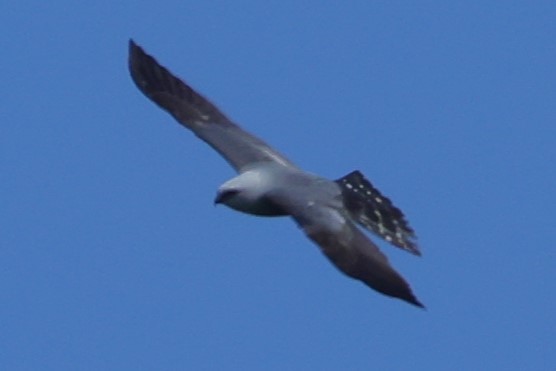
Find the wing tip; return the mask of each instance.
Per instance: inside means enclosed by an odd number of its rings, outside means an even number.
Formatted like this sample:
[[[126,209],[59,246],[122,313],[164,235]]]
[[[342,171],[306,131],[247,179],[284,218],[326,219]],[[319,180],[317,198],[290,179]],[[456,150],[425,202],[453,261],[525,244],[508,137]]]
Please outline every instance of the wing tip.
[[[129,58],[129,62],[130,68],[132,67],[135,62],[139,60],[139,57],[147,55],[141,46],[139,46],[131,37],[128,42]]]
[[[412,294],[412,297],[408,298],[403,298],[401,299],[411,304],[424,310],[427,310],[426,306],[422,303],[414,296]]]
[[[396,288],[390,286],[390,290],[378,290],[388,296],[399,299],[419,308],[426,310],[425,306],[415,295],[412,290],[410,286],[402,277],[398,275],[398,276],[401,281],[401,285]]]
[[[136,85],[143,93],[147,94],[146,87],[140,82],[143,82],[144,78],[142,71],[141,65],[144,64],[143,59],[148,56],[140,46],[131,38],[130,38],[128,43],[129,47],[128,64],[129,71],[133,81]]]
[[[163,68],[154,58],[145,52],[143,48],[136,43],[131,37],[128,43],[129,47],[128,64],[129,71],[133,80],[139,88],[140,90],[144,91],[146,87],[139,83],[146,79],[146,74],[151,73],[153,68]]]

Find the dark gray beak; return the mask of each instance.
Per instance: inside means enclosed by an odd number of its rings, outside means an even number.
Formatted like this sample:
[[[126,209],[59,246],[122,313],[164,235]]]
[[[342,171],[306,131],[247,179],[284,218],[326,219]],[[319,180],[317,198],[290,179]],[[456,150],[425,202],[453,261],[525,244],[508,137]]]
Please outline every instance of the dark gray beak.
[[[214,200],[214,204],[225,204],[228,200],[232,198],[239,193],[239,191],[234,189],[229,189],[227,190],[219,191],[216,196]]]
[[[223,200],[225,193],[222,193],[218,192],[215,197],[214,201],[214,205],[220,204],[224,201]]]

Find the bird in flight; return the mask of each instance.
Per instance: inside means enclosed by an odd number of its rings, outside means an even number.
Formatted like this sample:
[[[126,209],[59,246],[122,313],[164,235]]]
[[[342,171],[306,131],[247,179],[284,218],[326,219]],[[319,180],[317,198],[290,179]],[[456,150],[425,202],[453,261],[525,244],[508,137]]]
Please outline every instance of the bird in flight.
[[[161,65],[131,39],[129,45],[129,68],[132,79],[141,92],[151,100],[174,117],[178,122],[212,147],[237,171],[238,175],[222,184],[217,191],[215,202],[245,213],[261,216],[291,216],[308,238],[318,245],[326,257],[342,272],[383,294],[403,300],[416,306],[424,308],[402,276],[396,271],[374,243],[358,228],[357,224],[371,231],[391,244],[416,255],[420,255],[415,235],[402,213],[388,198],[384,196],[357,170],[339,179],[332,181],[302,170],[277,151],[233,122],[208,100]]]

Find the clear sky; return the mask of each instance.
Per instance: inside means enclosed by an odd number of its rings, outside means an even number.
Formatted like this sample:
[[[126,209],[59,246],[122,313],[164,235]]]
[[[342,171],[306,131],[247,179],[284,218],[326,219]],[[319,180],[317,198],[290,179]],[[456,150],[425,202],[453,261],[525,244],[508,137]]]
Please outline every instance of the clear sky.
[[[416,2],[336,1],[30,1],[4,1],[0,7],[1,84],[0,89],[0,370],[550,370],[556,362],[556,253],[553,210],[556,206],[556,3],[552,1],[423,1]],[[130,37],[223,109],[234,120],[271,143],[305,169],[333,179],[358,168],[405,212],[417,232],[424,255],[418,258],[380,242],[380,246],[428,308],[424,311],[381,295],[340,274],[288,218],[257,218],[212,205],[217,187],[235,173],[216,153],[140,94],[127,74],[127,42]]]

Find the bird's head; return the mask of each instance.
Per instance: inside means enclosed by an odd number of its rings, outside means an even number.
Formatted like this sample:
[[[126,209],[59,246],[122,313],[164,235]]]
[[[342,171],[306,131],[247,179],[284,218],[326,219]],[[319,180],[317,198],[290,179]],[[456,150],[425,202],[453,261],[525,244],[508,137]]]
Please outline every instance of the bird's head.
[[[263,190],[262,174],[258,171],[253,170],[244,172],[222,184],[219,188],[214,203],[217,204],[224,204],[233,208],[239,203],[248,203],[255,202],[261,197]]]
[[[244,172],[222,184],[219,188],[216,196],[214,200],[214,204],[223,204],[235,210],[251,214],[264,215],[273,214],[277,211],[271,209],[264,197],[271,183],[267,173],[258,169]]]

